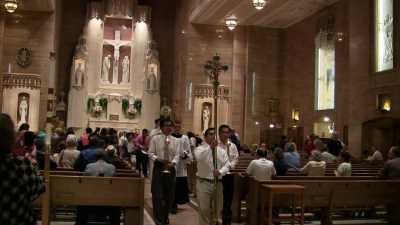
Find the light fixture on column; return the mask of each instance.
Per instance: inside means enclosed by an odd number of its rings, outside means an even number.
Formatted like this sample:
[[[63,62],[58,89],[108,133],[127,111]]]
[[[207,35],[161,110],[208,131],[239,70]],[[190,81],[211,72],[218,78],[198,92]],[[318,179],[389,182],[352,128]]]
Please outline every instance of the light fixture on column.
[[[266,4],[267,1],[265,0],[252,0],[252,5],[258,10],[259,10],[263,9]]]
[[[231,31],[235,29],[238,24],[238,22],[237,18],[233,15],[230,16],[225,19],[225,24],[230,31],[231,29]]]
[[[15,12],[16,8],[17,10],[18,4],[18,0],[5,0],[4,6],[7,11],[7,12],[11,13]]]

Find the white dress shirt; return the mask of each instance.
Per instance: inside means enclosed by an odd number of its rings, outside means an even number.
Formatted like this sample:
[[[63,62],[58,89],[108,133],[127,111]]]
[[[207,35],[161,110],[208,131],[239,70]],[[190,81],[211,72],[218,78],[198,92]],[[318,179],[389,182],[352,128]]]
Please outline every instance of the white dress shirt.
[[[187,177],[187,169],[186,165],[190,163],[193,159],[191,151],[190,142],[188,136],[184,135],[183,134],[181,138],[176,138],[181,142],[180,155],[180,160],[176,166],[176,177]],[[182,159],[182,156],[183,158],[186,152],[187,157],[186,159]]]
[[[219,142],[219,147],[225,150],[227,155],[228,155],[229,161],[229,168],[233,170],[238,162],[239,154],[235,144],[228,140],[229,141],[225,144],[224,144],[221,142]]]
[[[197,161],[197,171],[196,175],[201,178],[212,180],[214,179],[213,170],[214,172],[213,156],[212,151],[210,147],[207,143],[205,143],[200,146],[199,146],[194,150],[194,154]],[[226,153],[225,149],[221,148],[222,147],[217,146],[217,169],[220,173],[221,174],[220,178],[225,175],[229,172],[229,159]]]
[[[173,163],[178,164],[180,156],[180,154],[181,142],[176,138],[168,134],[168,138],[165,134],[160,134],[153,137],[150,142],[149,149],[148,154],[149,152],[149,157],[154,161],[158,159],[163,160],[167,160]],[[165,151],[166,149],[166,138],[170,139],[169,140],[169,143],[167,149],[169,151]]]
[[[259,158],[261,159],[256,159],[251,161],[246,171],[246,173],[250,175],[250,176],[254,176],[256,180],[262,181],[263,180],[271,180],[272,176],[276,175],[276,170],[275,170],[273,162],[264,158]]]

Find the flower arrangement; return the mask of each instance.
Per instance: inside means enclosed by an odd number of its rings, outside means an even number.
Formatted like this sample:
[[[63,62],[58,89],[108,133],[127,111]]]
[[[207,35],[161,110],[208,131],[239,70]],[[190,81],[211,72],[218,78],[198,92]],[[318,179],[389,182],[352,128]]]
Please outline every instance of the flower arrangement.
[[[132,104],[129,99],[122,99],[122,109],[125,114],[129,117],[131,118],[136,116],[136,115],[141,113],[142,103],[141,99],[135,99]]]

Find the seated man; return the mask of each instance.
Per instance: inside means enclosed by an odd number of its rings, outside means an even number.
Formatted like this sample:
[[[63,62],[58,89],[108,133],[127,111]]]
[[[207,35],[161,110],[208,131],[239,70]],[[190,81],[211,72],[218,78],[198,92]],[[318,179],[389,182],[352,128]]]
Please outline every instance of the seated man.
[[[288,142],[285,146],[286,153],[285,151],[284,154],[284,159],[289,168],[295,170],[301,166],[300,159],[300,155],[297,151],[297,148],[295,143],[293,142]]]
[[[107,215],[109,219],[111,225],[120,225],[120,207],[108,207],[86,206],[79,206],[77,212],[76,225],[84,225],[88,224],[88,218],[90,213],[97,215]],[[110,177],[115,175],[116,169],[114,165],[110,164],[105,161],[105,151],[98,149],[95,154],[96,158],[96,162],[90,163],[86,166],[85,174],[89,176],[97,176]]]
[[[390,159],[386,162],[385,163],[383,168],[381,171],[381,176],[387,178],[392,179],[396,179],[400,178],[400,147],[398,146],[393,146],[389,151],[388,158]]]
[[[252,160],[249,165],[246,171],[247,175],[254,176],[256,180],[262,181],[263,180],[271,180],[271,177],[276,175],[276,173],[273,162],[269,160],[266,158],[267,154],[267,151],[259,150],[256,151],[258,159]]]

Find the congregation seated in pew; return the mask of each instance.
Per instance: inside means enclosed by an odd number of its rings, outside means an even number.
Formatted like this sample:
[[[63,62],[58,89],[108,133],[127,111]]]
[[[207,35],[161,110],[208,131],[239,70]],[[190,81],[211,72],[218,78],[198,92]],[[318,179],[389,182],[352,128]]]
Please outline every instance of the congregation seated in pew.
[[[307,176],[324,176],[325,174],[326,162],[324,161],[322,161],[322,156],[320,152],[318,151],[313,151],[311,156],[311,160],[304,166],[302,168],[301,167],[299,171],[305,174],[307,174]]]
[[[253,176],[258,180],[271,180],[272,176],[276,176],[276,173],[273,162],[267,159],[267,151],[264,151],[259,149],[256,153],[258,158],[251,161],[249,165],[246,170],[246,173],[251,176]]]
[[[341,158],[343,162],[341,163],[340,164],[336,170],[334,172],[336,177],[337,176],[351,176],[352,172],[352,167],[350,161],[351,156],[350,155],[347,151],[344,151],[340,153]]]

